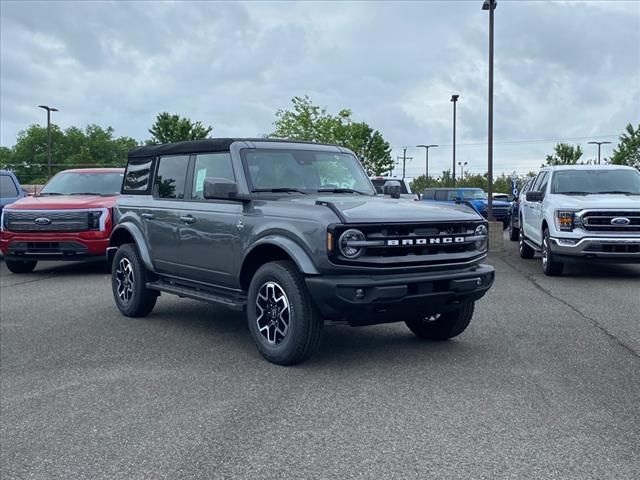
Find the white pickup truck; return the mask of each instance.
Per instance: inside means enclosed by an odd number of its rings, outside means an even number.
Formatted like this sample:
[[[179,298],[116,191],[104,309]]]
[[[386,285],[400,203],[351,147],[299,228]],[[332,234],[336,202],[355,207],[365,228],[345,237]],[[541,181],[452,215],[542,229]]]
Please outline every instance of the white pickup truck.
[[[640,172],[634,168],[614,165],[545,167],[539,172],[519,209],[520,220],[519,249],[521,258],[532,258],[536,252],[541,252],[543,272],[548,275],[562,275],[564,263],[578,260],[591,262],[640,263]]]

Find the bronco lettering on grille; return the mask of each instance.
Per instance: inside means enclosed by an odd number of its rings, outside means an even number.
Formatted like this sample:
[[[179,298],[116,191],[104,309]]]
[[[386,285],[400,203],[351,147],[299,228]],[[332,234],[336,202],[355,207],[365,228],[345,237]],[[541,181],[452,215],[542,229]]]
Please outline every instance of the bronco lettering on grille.
[[[464,237],[433,237],[431,238],[405,239],[399,240],[397,239],[387,240],[386,246],[394,246],[421,245],[425,245],[462,243],[466,242]]]

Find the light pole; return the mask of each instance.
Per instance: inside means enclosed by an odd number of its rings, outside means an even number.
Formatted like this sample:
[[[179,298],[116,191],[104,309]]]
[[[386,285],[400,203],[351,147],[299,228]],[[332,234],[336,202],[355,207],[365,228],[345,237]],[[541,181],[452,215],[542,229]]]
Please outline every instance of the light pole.
[[[493,202],[492,198],[493,188],[493,74],[494,52],[494,11],[497,5],[497,0],[483,0],[482,10],[489,10],[489,90],[488,113],[488,203],[487,213],[489,221],[493,221]]]
[[[44,105],[39,105],[38,107],[47,110],[47,144],[48,166],[48,179],[52,178],[51,177],[51,163],[52,165],[51,156],[51,121],[50,117],[52,112],[57,112],[58,109]]]
[[[588,144],[593,144],[598,146],[598,166],[601,162],[601,145],[606,144],[611,144],[611,142],[607,141],[597,142],[599,141],[589,141]]]
[[[453,104],[453,163],[453,183],[455,187],[456,171],[456,106],[458,99],[460,95],[454,93],[451,97],[451,101]]]
[[[458,162],[458,166],[462,167],[461,168],[461,179],[464,180],[464,167],[468,165],[468,162],[463,162],[465,163]]]
[[[429,149],[438,147],[438,145],[432,144],[426,145],[422,144],[415,147],[420,148],[425,148],[426,158],[426,164],[425,184],[428,188],[429,172]]]

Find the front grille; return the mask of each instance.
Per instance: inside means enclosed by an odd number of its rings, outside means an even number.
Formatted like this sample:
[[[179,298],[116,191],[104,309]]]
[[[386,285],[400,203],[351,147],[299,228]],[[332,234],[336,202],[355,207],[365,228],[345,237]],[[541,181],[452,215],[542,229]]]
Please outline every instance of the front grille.
[[[348,228],[355,228],[363,232],[370,246],[365,247],[362,254],[357,258],[350,260],[340,256],[334,259],[338,263],[347,263],[353,265],[387,268],[436,264],[462,263],[483,255],[485,251],[476,249],[475,239],[475,230],[482,222],[471,223],[430,223],[391,225],[349,225]],[[346,228],[335,233],[337,239]]]
[[[7,230],[15,232],[80,232],[89,230],[89,212],[72,210],[43,211],[4,210],[4,225]]]
[[[587,211],[582,216],[582,225],[585,230],[595,232],[640,232],[640,211],[631,211],[625,210],[623,211]],[[613,219],[626,219],[628,223],[625,222],[617,223]]]
[[[600,245],[593,245],[584,250],[585,252],[602,253],[640,253],[640,244],[602,244]]]

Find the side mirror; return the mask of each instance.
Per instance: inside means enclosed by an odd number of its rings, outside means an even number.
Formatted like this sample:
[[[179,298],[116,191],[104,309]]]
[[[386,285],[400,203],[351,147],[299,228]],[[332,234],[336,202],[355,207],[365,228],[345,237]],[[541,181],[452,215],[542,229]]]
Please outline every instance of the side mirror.
[[[400,198],[401,187],[400,182],[393,180],[388,180],[383,186],[383,195],[389,195],[393,198]]]
[[[532,202],[541,202],[543,199],[543,193],[540,191],[530,191],[526,193],[526,200]]]
[[[203,192],[204,199],[223,199],[227,200],[232,199],[237,195],[238,191],[237,185],[234,181],[222,178],[212,177],[206,177],[204,181]]]

